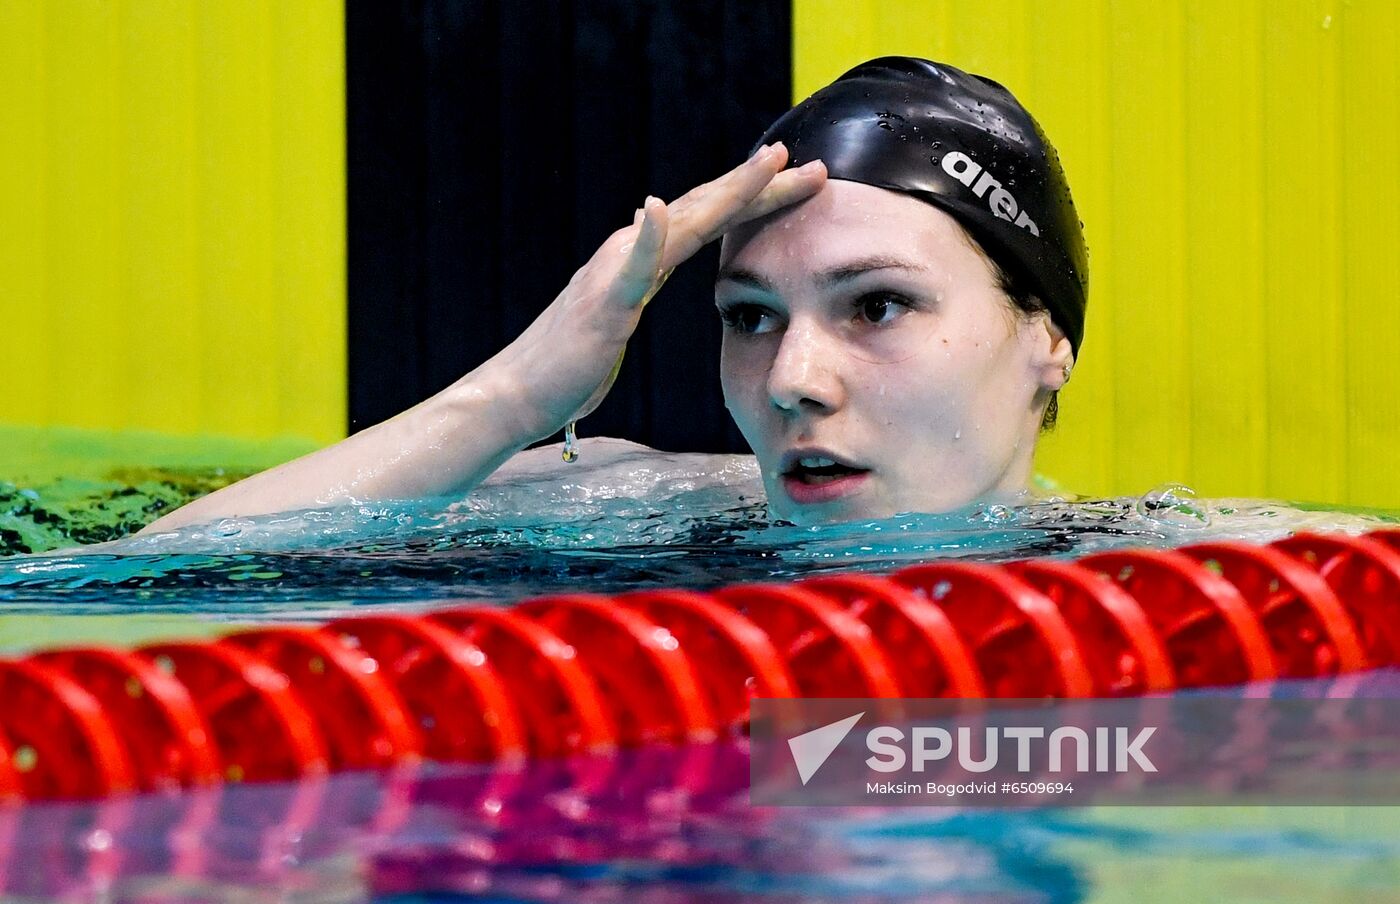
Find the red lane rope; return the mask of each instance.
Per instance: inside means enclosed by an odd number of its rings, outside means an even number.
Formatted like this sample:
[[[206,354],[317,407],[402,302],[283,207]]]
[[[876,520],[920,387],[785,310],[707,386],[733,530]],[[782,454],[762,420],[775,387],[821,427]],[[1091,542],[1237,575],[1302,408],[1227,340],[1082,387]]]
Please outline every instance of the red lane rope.
[[[422,747],[421,734],[416,730],[400,697],[379,673],[379,663],[368,654],[317,630],[302,628],[274,627],[241,631],[221,639],[218,644],[239,648],[258,656],[285,675],[318,724],[327,743],[331,769],[373,768],[418,755]]]
[[[605,704],[612,706],[612,719],[620,743],[631,745],[655,741],[708,740],[715,736],[718,728],[707,708],[688,657],[673,634],[639,614],[620,607],[607,597],[580,594],[551,596],[521,603],[516,609],[555,632],[574,648],[599,685]]]
[[[463,607],[430,613],[342,618],[320,628],[270,627],[241,631],[217,641],[153,644],[130,652],[90,647],[45,651],[18,661],[0,661],[0,801],[80,798],[228,781],[274,780],[429,759],[488,762],[610,752],[620,745],[677,744],[745,731],[751,697],[1108,697],[1263,679],[1319,677],[1400,664],[1400,531],[1387,529],[1362,537],[1303,534],[1266,546],[1218,542],[1175,550],[1106,552],[1070,561],[1032,560],[996,566],[946,562],[915,566],[888,576],[834,575],[785,584],[747,584],[710,591],[650,590],[616,595],[554,595],[509,607]],[[595,756],[567,763],[605,763]]]
[[[751,697],[797,697],[796,683],[769,635],[751,621],[703,594],[685,590],[658,590],[627,593],[614,598],[616,603],[644,616],[657,625],[663,625],[679,642],[695,670],[700,689],[719,726],[739,727],[747,721]]]
[[[138,652],[188,689],[204,720],[224,778],[231,781],[284,779],[327,771],[327,752],[322,732],[309,709],[293,691],[288,677],[269,663],[241,649],[223,645],[191,642],[156,644],[138,648]]]
[[[463,638],[480,649],[503,680],[521,716],[528,753],[537,756],[554,756],[579,752],[605,752],[616,748],[617,738],[594,679],[579,660],[576,650],[552,631],[511,609],[460,608],[433,612],[427,619],[461,633]]]
[[[973,652],[991,697],[1089,697],[1093,684],[1076,638],[1051,600],[1006,569],[985,565],[954,563],[936,563],[903,569],[893,575],[893,580],[943,608]]]
[[[1319,574],[1279,550],[1238,543],[1214,543],[1189,546],[1179,550],[1227,580],[1237,588],[1265,629],[1274,658],[1274,665],[1280,677],[1318,677],[1364,669],[1366,660],[1359,637],[1340,601]]]
[[[187,687],[140,656],[125,651],[96,648],[79,648],[41,653],[31,659],[64,673],[97,699],[122,742],[135,773],[136,785],[143,791],[214,782],[219,776],[218,762],[204,722]]]
[[[872,635],[878,638],[901,695],[909,698],[932,697],[978,698],[987,696],[982,676],[967,645],[959,635],[945,611],[906,587],[885,578],[866,575],[838,575],[802,581],[799,585],[835,600],[866,625]]]
[[[899,690],[886,659],[867,626],[831,599],[801,586],[745,584],[716,590],[711,596],[739,612],[767,633],[794,676],[801,697],[898,697]]]
[[[1277,542],[1272,545],[1310,566],[1318,572],[1346,608],[1360,637],[1368,662],[1373,667],[1400,662],[1400,555],[1390,543],[1383,539],[1304,533]],[[1381,537],[1387,537],[1387,532],[1380,532]]]
[[[423,754],[431,758],[452,761],[495,761],[524,758],[525,740],[510,693],[482,651],[455,632],[425,619],[396,615],[347,618],[332,622],[321,630],[371,658],[378,666],[378,670],[396,692],[423,738]]]
[[[0,735],[9,741],[9,763],[25,798],[84,798],[131,790],[136,786],[127,755],[99,700],[57,669],[32,661],[0,662]]]
[[[1129,696],[1169,690],[1177,685],[1170,659],[1160,636],[1154,631],[1151,620],[1136,600],[1114,582],[1105,581],[1099,573],[1075,563],[1049,560],[1029,560],[1003,566],[1049,598],[1074,632],[1093,681],[1093,695],[1105,697]]]
[[[1276,675],[1266,633],[1238,589],[1230,582],[1183,553],[1166,550],[1135,550],[1094,554],[1080,559],[1079,563],[1116,582],[1139,602],[1162,638],[1171,658],[1179,686],[1187,688],[1268,679]]]

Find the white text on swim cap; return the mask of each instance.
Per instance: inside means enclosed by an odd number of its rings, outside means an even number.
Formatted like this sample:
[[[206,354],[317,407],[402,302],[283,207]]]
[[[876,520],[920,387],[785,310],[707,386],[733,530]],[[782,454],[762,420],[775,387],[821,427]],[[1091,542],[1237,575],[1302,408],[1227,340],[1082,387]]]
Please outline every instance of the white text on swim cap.
[[[1033,235],[1040,236],[1038,227],[1020,207],[1014,196],[1001,185],[990,173],[964,153],[951,151],[942,158],[942,167],[945,172],[969,188],[980,198],[986,197],[990,211],[996,216],[1014,222],[1016,226],[1028,229]]]

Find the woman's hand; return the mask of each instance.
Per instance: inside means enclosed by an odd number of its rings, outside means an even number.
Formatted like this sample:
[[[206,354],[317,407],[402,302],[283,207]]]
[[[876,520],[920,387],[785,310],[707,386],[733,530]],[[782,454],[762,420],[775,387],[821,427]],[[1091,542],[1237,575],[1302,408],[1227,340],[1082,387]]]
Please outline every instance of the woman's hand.
[[[812,196],[825,181],[826,171],[819,161],[791,171],[782,171],[789,154],[779,143],[759,149],[748,161],[716,180],[696,188],[669,205],[649,197],[631,225],[615,232],[574,276],[566,288],[523,334],[475,373],[505,388],[502,396],[513,400],[501,414],[514,417],[520,443],[529,443],[557,432],[570,421],[585,416],[600,404],[616,378],[626,343],[638,324],[642,309],[660,288],[672,269],[733,227]]]

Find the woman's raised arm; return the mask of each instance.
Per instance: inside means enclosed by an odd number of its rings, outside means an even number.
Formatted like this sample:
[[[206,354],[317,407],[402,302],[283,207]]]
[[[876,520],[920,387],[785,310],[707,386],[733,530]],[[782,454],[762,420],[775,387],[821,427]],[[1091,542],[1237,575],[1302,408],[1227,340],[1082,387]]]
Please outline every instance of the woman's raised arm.
[[[745,163],[716,180],[696,188],[668,206],[649,197],[631,225],[612,234],[546,310],[509,346],[455,383],[409,410],[333,445],[248,478],[169,513],[142,530],[146,533],[227,517],[248,516],[345,503],[467,492],[522,448],[559,431],[569,422],[592,411],[611,388],[626,342],[635,329],[644,306],[674,267],[732,227],[806,198],[820,188],[826,174],[820,162],[786,172],[787,150],[780,144],[760,149]]]

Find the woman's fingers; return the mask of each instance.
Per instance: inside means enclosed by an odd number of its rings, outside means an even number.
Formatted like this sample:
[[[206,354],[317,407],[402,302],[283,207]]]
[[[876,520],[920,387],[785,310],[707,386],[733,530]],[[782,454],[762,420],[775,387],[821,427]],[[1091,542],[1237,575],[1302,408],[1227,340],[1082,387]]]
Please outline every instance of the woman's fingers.
[[[756,198],[787,162],[787,150],[779,144],[760,149],[746,162],[718,179],[694,189],[670,205],[671,223],[668,243],[664,254],[663,267],[669,269],[689,258],[705,244],[722,234],[727,221]]]
[[[640,227],[631,246],[624,244],[620,250],[627,255],[627,259],[618,277],[617,284],[622,296],[631,307],[645,304],[659,287],[658,275],[661,269],[662,255],[668,235],[669,213],[667,206],[658,198],[648,197],[640,211]]]
[[[650,196],[634,216],[633,225],[614,234],[586,270],[599,275],[611,271],[609,294],[623,302],[624,310],[644,305],[659,289],[668,274],[703,246],[743,222],[755,219],[811,196],[820,189],[827,175],[824,166],[818,161],[793,170],[781,171],[787,159],[786,149],[781,144],[760,149],[748,161],[718,179],[696,188],[669,205]],[[621,265],[606,263],[608,253],[620,253],[627,257]]]
[[[791,171],[782,171],[788,156],[785,148],[779,144],[758,152],[743,165],[720,178],[693,191],[672,204],[669,237],[663,256],[662,268],[668,270],[682,263],[702,247],[737,225],[805,199],[818,191],[826,178],[825,166],[816,161]]]
[[[778,173],[756,198],[726,221],[721,232],[726,232],[743,223],[762,217],[807,198],[816,193],[825,182],[827,174],[825,166],[820,160],[814,160],[798,168]]]

